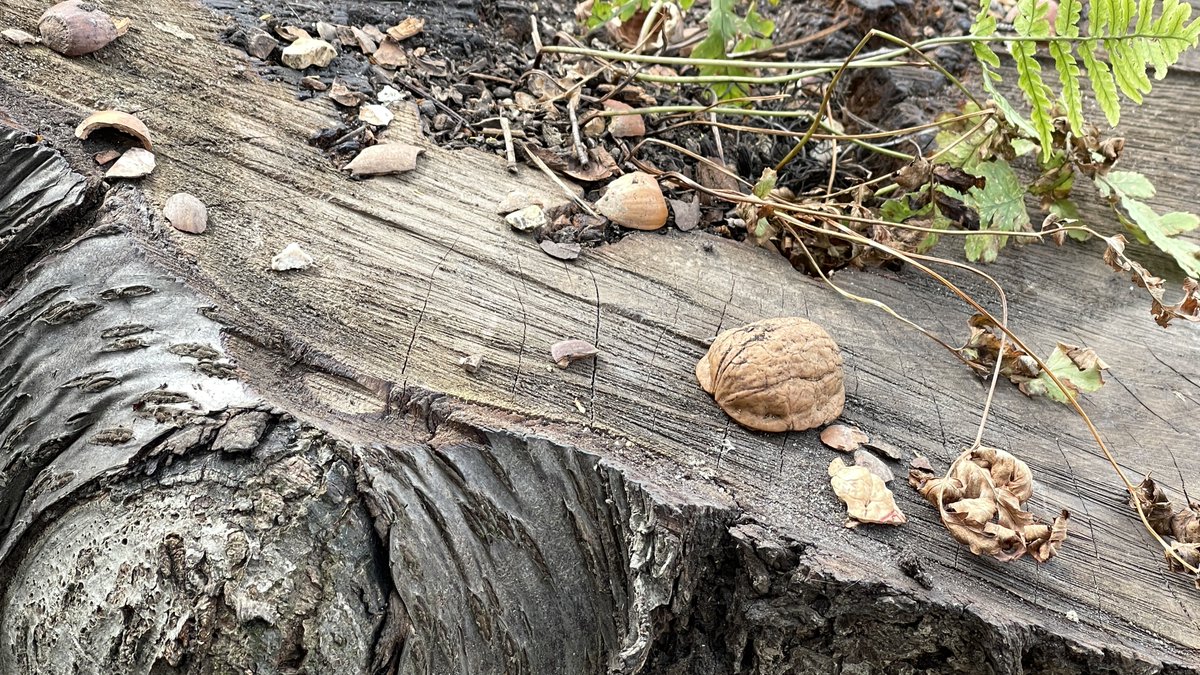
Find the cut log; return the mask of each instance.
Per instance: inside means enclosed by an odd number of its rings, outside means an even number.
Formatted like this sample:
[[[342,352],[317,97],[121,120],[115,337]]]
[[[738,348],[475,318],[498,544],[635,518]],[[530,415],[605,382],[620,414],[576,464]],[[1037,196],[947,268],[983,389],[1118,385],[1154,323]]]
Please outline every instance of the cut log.
[[[973,439],[985,389],[937,347],[874,310],[845,302],[771,253],[700,234],[636,234],[567,263],[548,257],[494,214],[495,203],[516,187],[561,200],[559,188],[531,169],[513,177],[498,157],[425,145],[417,169],[401,176],[352,182],[304,139],[333,120],[332,104],[296,101],[283,88],[237,74],[247,59],[217,44],[218,20],[186,1],[157,3],[110,2],[113,13],[175,24],[198,39],[183,42],[161,31],[130,31],[103,58],[67,60],[42,49],[0,50],[0,111],[62,147],[95,100],[119,93],[153,130],[159,168],[137,187],[110,188],[95,224],[60,249],[34,237],[42,257],[17,275],[0,310],[0,672],[422,672],[633,673],[942,672],[1195,672],[1200,645],[1191,580],[1171,573],[1129,509],[1116,478],[1066,407],[1001,388],[985,440],[1027,459],[1037,481],[1036,512],[1072,511],[1073,530],[1060,555],[1045,566],[977,559],[950,538],[930,507],[902,485],[895,491],[910,522],[899,529],[848,528],[824,470],[833,456],[812,433],[754,434],[730,422],[693,379],[707,339],[727,328],[770,316],[803,315],[827,327],[847,361],[847,419],[877,437],[943,466]],[[1193,326],[1159,329],[1148,317],[1146,299],[1101,265],[1094,245],[1071,250],[1032,246],[1009,253],[990,272],[1009,281],[1015,329],[1047,352],[1058,338],[1092,345],[1112,367],[1110,384],[1086,401],[1130,472],[1149,473],[1176,491],[1200,478],[1187,453],[1200,430],[1195,408],[1200,379]],[[953,340],[970,313],[921,275],[910,271],[839,274],[838,284],[877,298]],[[158,215],[166,198],[184,190],[208,204],[211,226],[201,237],[175,232]],[[598,345],[599,357],[561,370],[550,361],[549,345],[573,337]],[[79,208],[66,196],[29,207],[19,222],[67,233],[53,209]],[[269,272],[270,257],[295,241],[317,258],[309,271]],[[43,8],[32,0],[0,6],[0,25],[29,25]],[[1155,85],[1166,106],[1188,94],[1192,75]],[[62,186],[95,177],[96,168],[70,156]],[[389,139],[420,144],[412,119],[399,117]],[[467,374],[457,362],[483,353],[483,369]],[[965,277],[965,287],[986,297],[987,287]],[[0,260],[11,254],[0,222]]]

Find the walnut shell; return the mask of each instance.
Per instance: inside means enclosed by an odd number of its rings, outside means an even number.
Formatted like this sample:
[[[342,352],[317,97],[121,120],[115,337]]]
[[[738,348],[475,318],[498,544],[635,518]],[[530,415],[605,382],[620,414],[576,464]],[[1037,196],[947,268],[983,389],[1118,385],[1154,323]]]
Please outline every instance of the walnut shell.
[[[595,205],[598,212],[618,224],[628,228],[648,231],[660,229],[665,225],[668,216],[667,205],[659,185],[654,177],[644,172],[631,172],[612,181],[607,187],[605,192]]]
[[[760,321],[720,333],[696,367],[696,376],[702,386],[731,418],[750,429],[774,432],[815,428],[836,419],[842,412],[845,398],[841,356],[837,346],[825,330],[813,322],[800,318],[774,318]]]
[[[55,51],[67,56],[80,56],[99,50],[117,38],[120,33],[118,26],[110,16],[91,3],[78,0],[68,0],[48,8],[39,21],[39,30],[43,43]]]

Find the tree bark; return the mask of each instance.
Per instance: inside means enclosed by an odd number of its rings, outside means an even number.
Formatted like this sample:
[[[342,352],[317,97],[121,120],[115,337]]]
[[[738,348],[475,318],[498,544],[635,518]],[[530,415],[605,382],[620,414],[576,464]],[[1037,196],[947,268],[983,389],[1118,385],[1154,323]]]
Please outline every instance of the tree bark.
[[[949,538],[933,511],[902,485],[895,491],[911,522],[896,530],[847,529],[824,472],[832,456],[810,434],[756,435],[731,424],[691,379],[707,336],[765,316],[807,315],[828,327],[847,353],[848,419],[887,441],[945,463],[972,437],[983,393],[975,380],[891,323],[842,302],[768,252],[701,235],[635,235],[567,264],[546,257],[492,214],[495,201],[515,187],[563,198],[540,173],[510,176],[498,158],[428,147],[418,170],[403,177],[351,183],[302,140],[334,114],[326,103],[298,103],[276,85],[232,76],[245,59],[216,43],[217,20],[191,3],[171,0],[146,6],[116,2],[143,25],[166,19],[201,37],[187,44],[156,30],[128,34],[106,58],[67,61],[42,50],[1,51],[0,111],[47,139],[36,148],[17,130],[0,135],[2,281],[9,283],[0,310],[0,673],[496,673],[1193,673],[1199,647],[1189,579],[1168,574],[1122,500],[1122,492],[1067,411],[1002,389],[989,435],[1030,462],[1038,481],[1036,511],[1070,508],[1077,522],[1061,556],[1045,567],[976,559]],[[1160,331],[1145,315],[1144,299],[1091,261],[1030,246],[993,271],[1023,280],[1012,296],[1020,328],[1043,346],[1072,327],[1113,364],[1117,380],[1088,401],[1131,463],[1176,488],[1199,478],[1194,464],[1176,462],[1173,449],[1200,433],[1190,400],[1200,378],[1189,333]],[[160,168],[140,185],[105,186],[69,131],[96,93],[121,91],[155,132]],[[916,274],[843,274],[839,282],[953,334],[967,316]],[[191,238],[166,228],[157,209],[180,189],[203,196],[214,218],[210,232]],[[548,364],[549,344],[576,336],[600,345],[600,359],[561,371]],[[266,261],[287,241],[299,241],[318,257],[314,269],[285,277],[266,271]],[[41,11],[32,0],[0,7],[0,25],[26,25]],[[485,369],[471,376],[454,365],[460,356],[484,353]],[[394,133],[419,144],[414,120],[403,118]],[[1090,287],[1094,309],[1079,314],[1080,286]]]

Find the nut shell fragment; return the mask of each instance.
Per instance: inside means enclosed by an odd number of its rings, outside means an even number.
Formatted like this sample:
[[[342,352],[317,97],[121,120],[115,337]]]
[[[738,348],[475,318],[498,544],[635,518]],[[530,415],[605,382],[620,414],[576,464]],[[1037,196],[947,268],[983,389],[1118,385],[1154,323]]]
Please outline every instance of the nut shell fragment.
[[[608,186],[605,193],[596,203],[596,210],[617,224],[633,229],[650,231],[659,229],[666,224],[668,213],[666,202],[660,187],[654,177],[644,172],[631,172],[612,181]]]
[[[177,193],[170,197],[165,204],[163,211],[164,216],[176,230],[193,234],[201,234],[207,229],[207,213],[206,206],[196,197],[187,193]]]
[[[105,178],[139,178],[151,174],[156,166],[156,160],[154,154],[141,148],[130,148],[111,166],[105,174]]]
[[[368,147],[361,152],[343,168],[350,171],[353,176],[369,176],[404,173],[415,169],[417,165],[417,156],[422,153],[423,149],[409,144],[391,143]]]
[[[297,244],[293,242],[288,244],[281,252],[273,256],[271,263],[271,269],[275,271],[303,270],[313,265],[314,259]]]
[[[37,43],[39,38],[25,31],[19,29],[11,28],[0,31],[0,37],[13,44],[19,46],[24,46]]]
[[[802,318],[775,318],[760,321],[723,332],[715,340],[696,366],[696,376],[703,389],[712,394],[719,406],[738,423],[751,429],[773,432],[810,429],[831,422],[842,413],[845,398],[841,356],[832,338],[817,324]]]
[[[551,357],[559,368],[565,368],[571,363],[575,361],[593,357],[599,353],[597,348],[587,341],[575,339],[558,342],[551,346]]]
[[[615,138],[631,138],[644,136],[647,130],[642,115],[619,115],[611,118],[608,128],[610,134]],[[611,111],[623,112],[632,111],[632,107],[619,101],[609,100],[604,102],[605,108]]]
[[[153,150],[149,129],[141,120],[132,114],[113,110],[95,112],[82,121],[75,130],[75,136],[84,141],[95,131],[102,128],[113,128],[137,139],[146,150]]]
[[[80,56],[97,51],[116,39],[122,32],[114,20],[95,5],[77,0],[68,0],[53,6],[46,10],[39,20],[38,28],[43,43],[55,51],[66,56]]]

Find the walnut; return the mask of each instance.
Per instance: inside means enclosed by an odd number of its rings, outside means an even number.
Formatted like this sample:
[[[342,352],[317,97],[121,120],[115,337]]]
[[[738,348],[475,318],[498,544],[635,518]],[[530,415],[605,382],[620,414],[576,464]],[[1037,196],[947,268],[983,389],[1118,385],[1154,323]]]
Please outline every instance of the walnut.
[[[837,346],[825,330],[813,322],[800,318],[774,318],[760,321],[721,333],[696,366],[696,376],[703,388],[712,395],[720,407],[737,422],[752,429],[771,432],[812,429],[836,419],[843,410],[845,395],[843,384],[842,359]]]

